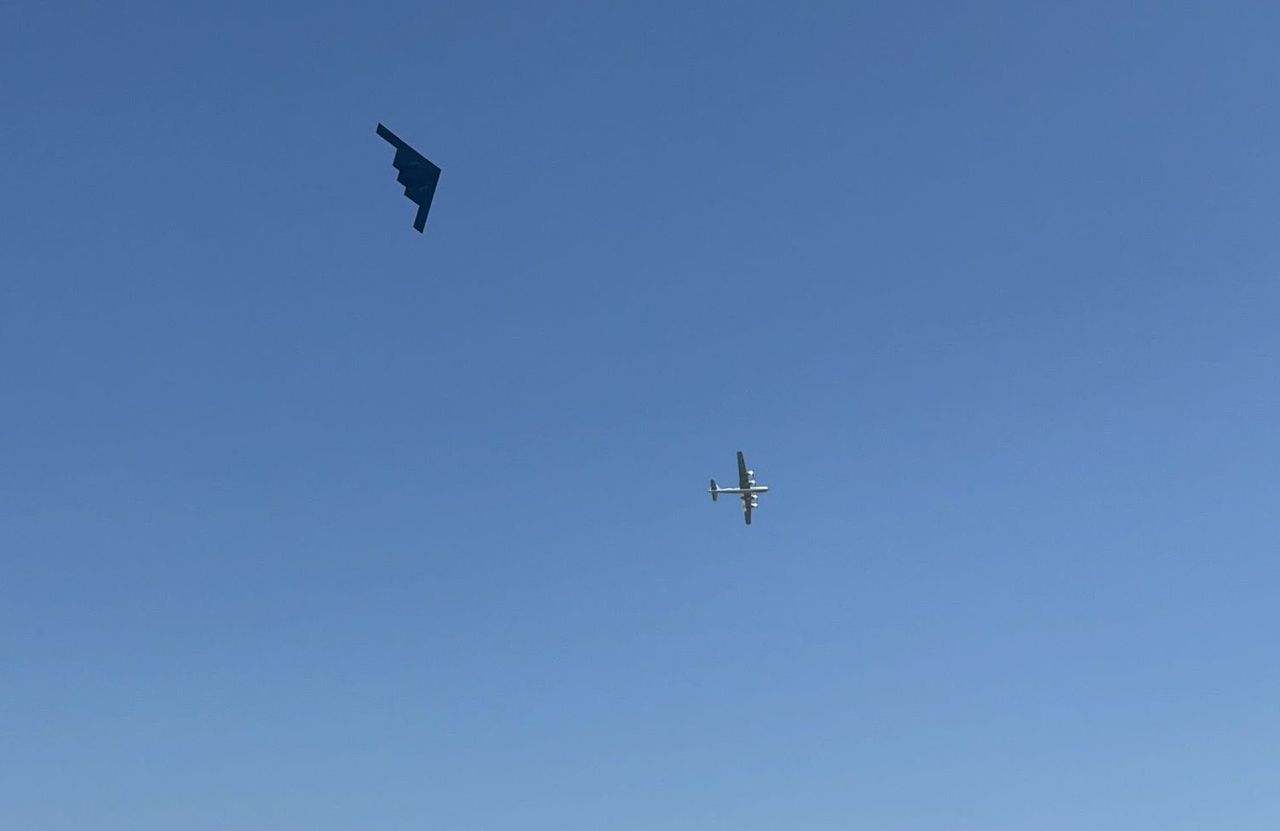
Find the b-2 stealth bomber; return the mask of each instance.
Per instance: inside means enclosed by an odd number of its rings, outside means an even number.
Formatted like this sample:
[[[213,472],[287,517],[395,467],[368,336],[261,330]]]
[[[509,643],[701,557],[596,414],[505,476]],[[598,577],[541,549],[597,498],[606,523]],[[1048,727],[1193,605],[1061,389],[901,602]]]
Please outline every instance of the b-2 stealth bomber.
[[[422,234],[440,175],[442,170],[398,137],[379,122],[376,133],[396,148],[393,165],[399,172],[396,180],[405,187],[405,196],[419,206],[413,225],[416,230]]]

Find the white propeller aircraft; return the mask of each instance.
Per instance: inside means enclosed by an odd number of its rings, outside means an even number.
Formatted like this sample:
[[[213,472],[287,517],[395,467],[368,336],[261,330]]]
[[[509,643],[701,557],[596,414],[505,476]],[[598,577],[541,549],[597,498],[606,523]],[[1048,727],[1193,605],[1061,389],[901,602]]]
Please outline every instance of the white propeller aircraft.
[[[719,494],[730,494],[739,495],[743,503],[745,524],[751,525],[752,511],[758,507],[758,495],[769,490],[768,486],[758,485],[754,477],[754,471],[747,468],[743,454],[740,450],[737,455],[739,478],[739,488],[719,488],[713,478],[710,483],[710,491],[713,501],[717,501]]]

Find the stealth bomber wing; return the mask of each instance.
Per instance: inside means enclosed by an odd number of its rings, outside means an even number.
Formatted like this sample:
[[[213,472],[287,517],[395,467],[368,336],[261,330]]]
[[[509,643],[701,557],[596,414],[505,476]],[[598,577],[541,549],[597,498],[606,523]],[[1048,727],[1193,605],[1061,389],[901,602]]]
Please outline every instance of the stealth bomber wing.
[[[393,165],[398,171],[397,181],[404,186],[406,197],[419,206],[414,222],[414,228],[421,233],[424,229],[428,214],[441,172],[440,168],[431,162],[398,137],[379,122],[376,130],[378,135],[396,148]]]

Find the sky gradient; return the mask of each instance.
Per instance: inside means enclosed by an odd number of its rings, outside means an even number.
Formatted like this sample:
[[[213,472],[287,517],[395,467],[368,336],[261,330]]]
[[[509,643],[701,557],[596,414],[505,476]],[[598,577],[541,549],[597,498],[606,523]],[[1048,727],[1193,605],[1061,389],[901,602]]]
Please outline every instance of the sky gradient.
[[[1280,251],[1280,9],[1266,3],[550,3],[319,3],[11,4],[0,10],[0,753],[0,827],[38,831],[173,829],[902,829],[1268,829],[1280,826],[1280,665],[1277,661]],[[425,236],[414,233],[379,120],[444,169]],[[749,529],[734,502],[711,504],[706,480],[731,481],[739,448],[770,489]]]

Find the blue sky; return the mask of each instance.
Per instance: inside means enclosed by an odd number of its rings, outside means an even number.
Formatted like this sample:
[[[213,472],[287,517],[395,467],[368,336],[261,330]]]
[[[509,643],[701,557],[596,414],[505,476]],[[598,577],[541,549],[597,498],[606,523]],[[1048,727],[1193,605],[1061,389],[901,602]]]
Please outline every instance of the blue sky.
[[[31,829],[983,829],[1274,829],[1280,820],[1276,593],[1280,216],[1280,11],[1265,3],[916,4],[341,4],[13,4],[0,20],[0,826]],[[444,168],[426,235],[419,238],[374,125],[381,120]],[[703,492],[710,477],[730,480],[739,448],[771,488],[752,527]]]

